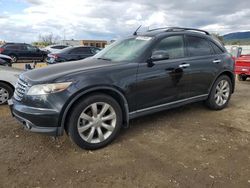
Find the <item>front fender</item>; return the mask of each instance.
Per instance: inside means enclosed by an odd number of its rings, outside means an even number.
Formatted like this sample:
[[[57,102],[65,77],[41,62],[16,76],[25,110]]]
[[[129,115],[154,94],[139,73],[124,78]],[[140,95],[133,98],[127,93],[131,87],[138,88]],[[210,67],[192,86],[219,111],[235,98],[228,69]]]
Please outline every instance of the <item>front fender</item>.
[[[83,96],[88,94],[88,93],[104,91],[111,91],[116,93],[121,98],[124,105],[123,107],[122,105],[123,110],[122,108],[124,119],[124,126],[126,126],[126,128],[129,124],[129,109],[127,100],[123,93],[117,89],[110,86],[97,86],[92,88],[91,88],[84,90],[83,90],[78,93],[72,98],[71,98],[69,102],[65,104],[65,107],[64,107],[60,116],[61,121],[59,122],[58,135],[59,136],[63,135],[64,129],[65,128],[67,115],[69,111],[73,105],[77,100]]]

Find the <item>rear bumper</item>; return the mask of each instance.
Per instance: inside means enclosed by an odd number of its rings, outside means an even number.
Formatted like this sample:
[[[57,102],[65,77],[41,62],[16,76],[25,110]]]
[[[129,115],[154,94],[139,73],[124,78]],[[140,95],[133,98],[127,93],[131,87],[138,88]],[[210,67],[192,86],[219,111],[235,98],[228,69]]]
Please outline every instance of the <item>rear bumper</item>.
[[[58,136],[62,135],[61,127],[58,127],[58,121],[59,113],[53,110],[49,109],[45,109],[35,108],[23,105],[13,100],[9,100],[8,102],[11,112],[11,113],[15,119],[17,119],[25,129],[31,132],[40,133],[52,136]]]

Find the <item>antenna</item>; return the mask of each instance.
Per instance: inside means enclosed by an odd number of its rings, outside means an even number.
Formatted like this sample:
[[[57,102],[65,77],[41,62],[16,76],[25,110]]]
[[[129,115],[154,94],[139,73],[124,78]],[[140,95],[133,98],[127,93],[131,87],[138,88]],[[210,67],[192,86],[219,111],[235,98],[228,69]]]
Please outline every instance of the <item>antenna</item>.
[[[137,35],[137,31],[141,28],[142,25],[140,25],[133,34],[133,35]]]

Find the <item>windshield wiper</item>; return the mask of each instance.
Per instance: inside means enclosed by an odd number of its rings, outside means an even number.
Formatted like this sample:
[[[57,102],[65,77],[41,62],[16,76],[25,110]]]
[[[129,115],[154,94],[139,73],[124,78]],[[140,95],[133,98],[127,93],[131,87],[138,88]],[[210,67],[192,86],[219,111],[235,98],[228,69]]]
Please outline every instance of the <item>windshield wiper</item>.
[[[96,58],[102,60],[111,61],[111,59],[107,58],[103,58],[99,57],[101,58]]]

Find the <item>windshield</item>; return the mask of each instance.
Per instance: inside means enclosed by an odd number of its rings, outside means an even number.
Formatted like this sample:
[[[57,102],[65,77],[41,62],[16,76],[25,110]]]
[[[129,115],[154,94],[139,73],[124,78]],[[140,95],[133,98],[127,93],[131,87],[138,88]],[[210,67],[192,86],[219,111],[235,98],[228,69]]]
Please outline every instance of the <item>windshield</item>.
[[[153,37],[149,37],[139,36],[138,37],[125,39],[117,41],[112,44],[106,48],[104,49],[99,53],[94,56],[94,58],[103,59],[113,61],[131,61],[137,59],[144,51],[146,49],[152,38]]]

